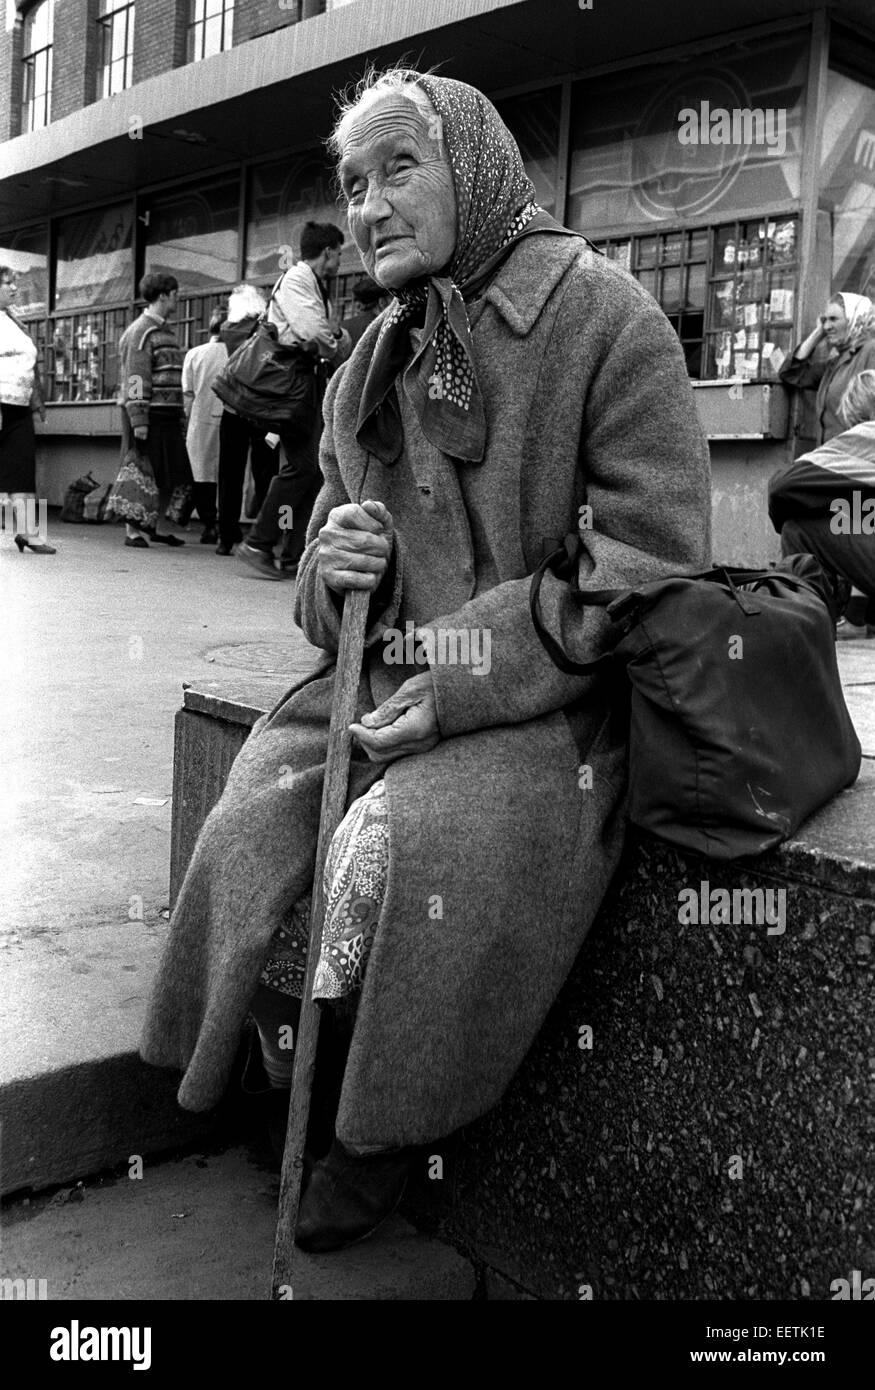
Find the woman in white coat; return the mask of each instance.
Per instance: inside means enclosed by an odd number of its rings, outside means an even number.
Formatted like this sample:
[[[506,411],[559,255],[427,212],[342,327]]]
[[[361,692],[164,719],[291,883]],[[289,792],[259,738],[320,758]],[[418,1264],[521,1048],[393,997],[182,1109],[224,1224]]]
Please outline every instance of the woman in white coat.
[[[182,372],[183,403],[187,421],[186,443],[194,481],[195,506],[204,528],[200,540],[200,544],[215,544],[217,540],[217,513],[216,496],[219,456],[219,432],[223,409],[222,403],[210,388],[227,363],[227,350],[219,335],[228,313],[225,309],[217,309],[212,314],[209,326],[210,336],[207,342],[189,350],[184,360]]]

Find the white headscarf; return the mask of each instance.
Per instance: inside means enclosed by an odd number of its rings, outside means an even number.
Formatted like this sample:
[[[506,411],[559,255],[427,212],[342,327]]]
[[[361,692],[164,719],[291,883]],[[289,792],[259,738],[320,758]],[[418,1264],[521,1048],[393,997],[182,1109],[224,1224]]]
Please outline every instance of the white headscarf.
[[[830,302],[837,302],[842,305],[848,325],[845,337],[841,343],[836,345],[839,352],[858,346],[860,342],[870,335],[871,328],[867,321],[873,310],[873,301],[866,296],[848,292],[832,294]]]

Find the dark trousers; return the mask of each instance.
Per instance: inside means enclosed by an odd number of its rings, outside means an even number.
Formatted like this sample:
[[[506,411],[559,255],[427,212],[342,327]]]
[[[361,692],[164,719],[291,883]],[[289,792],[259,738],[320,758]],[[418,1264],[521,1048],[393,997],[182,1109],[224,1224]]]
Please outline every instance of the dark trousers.
[[[276,544],[281,539],[280,559],[285,562],[298,563],[304,551],[309,520],[323,480],[318,461],[318,453],[322,419],[320,411],[314,413],[312,426],[307,429],[286,430],[280,434],[284,456],[277,474],[271,482],[255,523],[247,538],[248,544],[272,553]]]
[[[832,518],[807,516],[785,521],[781,532],[782,554],[812,553],[824,567],[843,577],[867,596],[866,621],[875,624],[875,536],[833,533],[830,523]]]
[[[215,527],[217,518],[217,491],[216,484],[212,482],[193,482],[193,495],[194,507],[205,529]]]
[[[271,479],[276,474],[279,462],[277,449],[272,449],[265,442],[266,431],[225,410],[220,420],[220,447],[218,489],[218,527],[221,544],[231,546],[242,539],[239,523],[247,458],[251,451],[251,466],[257,507],[261,507],[265,499]]]

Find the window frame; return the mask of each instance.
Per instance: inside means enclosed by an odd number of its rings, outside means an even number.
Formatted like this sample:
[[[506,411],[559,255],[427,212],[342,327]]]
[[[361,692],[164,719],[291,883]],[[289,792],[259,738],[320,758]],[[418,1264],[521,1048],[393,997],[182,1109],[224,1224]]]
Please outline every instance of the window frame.
[[[29,134],[49,126],[51,119],[53,72],[54,0],[37,0],[23,16],[22,54],[21,58],[22,68],[21,127],[22,134]],[[27,51],[40,12],[47,14],[48,40],[38,48]],[[39,93],[36,89],[36,74],[41,71],[44,78],[44,89]],[[38,106],[42,107],[39,120],[37,114]]]
[[[202,61],[206,58],[228,51],[233,45],[233,36],[235,5],[235,0],[219,0],[222,9],[217,14],[207,15],[204,10],[209,0],[188,0],[188,16],[186,34],[186,59],[188,63]],[[205,53],[207,28],[207,23],[217,18],[221,18],[221,39],[220,46],[215,52]]]
[[[135,0],[101,0],[97,17],[100,50],[97,77],[97,99],[103,99],[127,89],[132,85],[133,72],[135,10]],[[112,51],[116,25],[120,19],[124,25],[124,51],[122,58],[113,58]],[[123,68],[121,85],[115,85],[113,74],[120,64]]]
[[[800,292],[800,245],[802,218],[798,207],[788,207],[785,211],[761,213],[748,217],[727,217],[717,221],[653,226],[645,231],[618,229],[612,233],[589,237],[595,248],[620,265],[651,293],[675,330],[689,367],[690,354],[700,350],[699,375],[690,377],[694,382],[723,383],[738,381],[774,384],[779,378],[775,368],[764,368],[763,353],[767,327],[773,328],[791,343],[795,314]],[[772,252],[767,259],[749,263],[740,259],[741,231],[752,223],[765,225],[767,236],[770,227],[793,222],[793,257],[778,260]],[[756,373],[736,371],[736,355],[750,356],[753,349],[732,345],[726,373],[714,375],[707,368],[716,357],[718,342],[722,335],[736,336],[741,331],[758,334]],[[685,307],[686,268],[701,265],[705,267],[704,301],[701,334],[681,333],[681,320],[686,316],[697,315],[699,311]],[[772,276],[790,276],[792,288],[792,310],[789,315],[771,316]],[[663,308],[660,291],[665,270],[681,271],[681,301],[677,310]],[[732,285],[733,324],[716,322],[714,312],[715,289]],[[720,235],[728,229],[734,248],[732,262],[718,260]],[[749,304],[757,306],[757,325],[737,322],[738,310]],[[687,256],[687,250],[696,235],[705,237],[705,255]],[[661,253],[671,238],[680,239],[680,257],[670,260]],[[655,253],[652,261],[643,264],[642,243],[653,241]],[[617,248],[625,248],[626,255],[610,255]],[[639,277],[653,275],[653,287]]]

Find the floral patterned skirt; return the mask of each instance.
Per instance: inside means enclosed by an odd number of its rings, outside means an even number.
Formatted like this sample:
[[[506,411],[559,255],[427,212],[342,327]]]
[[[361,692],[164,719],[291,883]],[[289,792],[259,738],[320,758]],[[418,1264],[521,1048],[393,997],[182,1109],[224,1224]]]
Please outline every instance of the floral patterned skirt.
[[[386,890],[388,863],[388,816],[384,783],[381,779],[351,805],[329,845],[324,877],[325,918],[320,956],[315,975],[313,999],[340,999],[360,989]],[[260,983],[293,997],[302,998],[308,945],[311,895],[307,893],[294,904],[288,921],[274,933]]]

